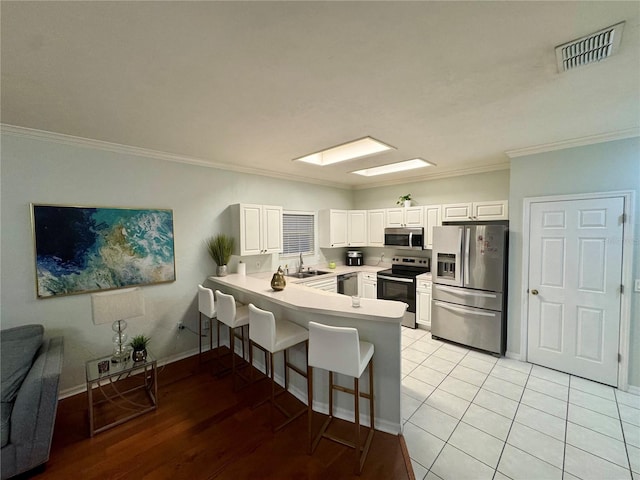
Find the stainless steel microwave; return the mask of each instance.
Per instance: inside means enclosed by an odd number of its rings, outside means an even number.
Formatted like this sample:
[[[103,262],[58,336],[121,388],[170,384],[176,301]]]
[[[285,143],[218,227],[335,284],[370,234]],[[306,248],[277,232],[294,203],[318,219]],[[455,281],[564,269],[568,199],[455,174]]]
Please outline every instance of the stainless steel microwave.
[[[399,249],[409,249],[422,250],[424,246],[424,229],[421,227],[404,227],[400,228],[385,228],[384,233],[384,243],[385,247],[391,247]]]

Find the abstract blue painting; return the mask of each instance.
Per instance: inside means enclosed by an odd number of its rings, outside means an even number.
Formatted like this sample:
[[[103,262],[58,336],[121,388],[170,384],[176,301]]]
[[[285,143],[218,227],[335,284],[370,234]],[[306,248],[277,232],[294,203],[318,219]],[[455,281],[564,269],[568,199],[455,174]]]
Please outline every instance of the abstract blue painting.
[[[175,281],[173,210],[59,206],[32,204],[32,215],[36,261],[37,296],[41,298],[82,293]]]

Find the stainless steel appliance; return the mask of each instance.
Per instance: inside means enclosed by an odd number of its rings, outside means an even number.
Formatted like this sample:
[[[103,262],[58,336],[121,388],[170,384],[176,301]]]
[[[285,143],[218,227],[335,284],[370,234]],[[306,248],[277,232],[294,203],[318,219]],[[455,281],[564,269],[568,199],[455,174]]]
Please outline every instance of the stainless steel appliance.
[[[434,226],[432,258],[434,263],[432,296],[431,327],[432,336],[453,341],[462,344],[503,355],[506,347],[506,310],[507,240],[508,230],[506,225],[473,224]]]
[[[337,289],[338,293],[351,296],[358,295],[358,273],[348,273],[337,276]]]
[[[347,254],[346,261],[346,265],[349,266],[362,266],[363,264],[363,255],[361,251],[348,251]]]
[[[384,233],[384,243],[385,247],[392,247],[398,249],[409,249],[422,250],[424,245],[424,229],[421,227],[404,227],[400,228],[385,228]]]
[[[392,260],[392,268],[377,273],[377,298],[379,299],[400,301],[406,303],[408,307],[405,313],[402,325],[412,328],[416,328],[415,311],[416,313],[416,277],[421,274],[426,273],[430,271],[430,259],[426,257],[394,257]]]

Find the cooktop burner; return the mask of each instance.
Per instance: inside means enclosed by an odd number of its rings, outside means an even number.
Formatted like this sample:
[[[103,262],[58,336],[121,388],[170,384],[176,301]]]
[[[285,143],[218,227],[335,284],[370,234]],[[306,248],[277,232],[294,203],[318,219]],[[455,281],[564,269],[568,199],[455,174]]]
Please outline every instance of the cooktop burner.
[[[421,274],[430,272],[430,259],[425,257],[392,257],[392,268],[384,271],[380,271],[379,274],[383,275],[410,278],[414,278]]]

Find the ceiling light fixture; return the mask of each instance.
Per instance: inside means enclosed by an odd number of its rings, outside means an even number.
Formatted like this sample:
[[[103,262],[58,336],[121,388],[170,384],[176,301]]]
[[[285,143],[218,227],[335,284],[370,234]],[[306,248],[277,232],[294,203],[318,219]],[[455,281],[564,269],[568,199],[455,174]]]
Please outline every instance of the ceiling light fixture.
[[[317,165],[323,166],[367,156],[396,148],[370,137],[366,137],[326,149],[319,152],[294,159],[293,161],[301,161]]]
[[[396,163],[350,172],[352,173],[364,176],[373,176],[404,171],[431,166],[435,166],[435,164],[420,158],[417,158]]]

